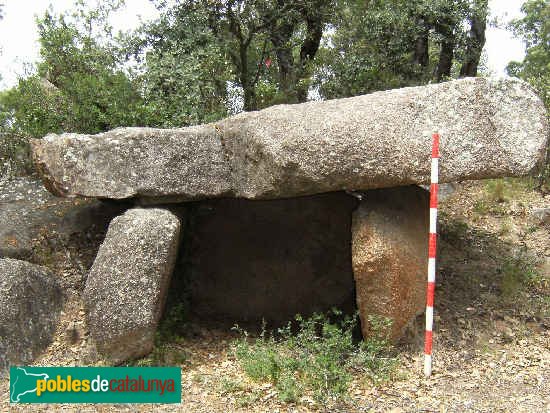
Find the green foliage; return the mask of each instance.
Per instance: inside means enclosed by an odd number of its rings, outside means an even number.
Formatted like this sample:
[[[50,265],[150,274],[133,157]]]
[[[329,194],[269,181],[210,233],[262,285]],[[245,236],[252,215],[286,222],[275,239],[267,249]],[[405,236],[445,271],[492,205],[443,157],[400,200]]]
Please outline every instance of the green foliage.
[[[523,18],[516,20],[511,23],[511,27],[517,36],[523,39],[527,48],[525,57],[523,62],[512,62],[508,67],[508,72],[512,75],[523,78],[531,84],[540,94],[547,107],[550,107],[550,3],[546,0],[527,0],[522,6],[522,10],[525,15]]]
[[[83,2],[78,2],[76,11],[72,16],[62,15],[57,16],[48,11],[37,22],[39,34],[41,59],[36,66],[36,73],[20,79],[17,86],[3,93],[0,97],[0,122],[3,129],[31,137],[41,137],[48,133],[66,131],[88,133],[96,133],[119,126],[140,125],[142,121],[143,102],[137,90],[121,68],[123,63],[117,56],[110,28],[107,24],[108,14],[120,6],[119,2],[112,1],[103,3],[96,9],[90,10],[86,9]]]
[[[296,402],[306,392],[311,392],[317,402],[323,404],[344,398],[347,394],[347,390],[354,373],[358,372],[375,381],[388,379],[393,373],[396,360],[388,356],[390,347],[387,338],[388,322],[375,318],[371,319],[373,336],[360,343],[354,343],[352,333],[357,321],[357,317],[345,317],[340,321],[332,321],[325,315],[315,313],[312,317],[305,319],[298,315],[295,326],[291,323],[274,333],[269,334],[264,327],[258,339],[251,340],[246,332],[241,330],[242,338],[235,343],[235,355],[247,376],[256,381],[268,381],[273,383],[281,400],[287,402]],[[341,312],[334,312],[334,316],[341,317]],[[293,334],[294,327],[298,330]]]
[[[507,215],[506,205],[511,200],[516,198],[526,191],[531,191],[535,189],[536,185],[535,179],[531,177],[523,177],[521,178],[508,178],[492,179],[486,180],[485,190],[478,199],[474,202],[474,211],[479,214],[483,215],[487,214],[500,215]]]
[[[30,158],[30,151],[28,139],[24,136],[13,133],[4,133],[0,132],[0,181],[21,175],[26,175],[32,172],[33,168]]]
[[[179,341],[187,324],[187,317],[186,304],[179,302],[167,309],[160,322],[157,332],[157,345],[161,345],[164,343],[172,341]]]
[[[546,0],[526,0],[522,6],[522,10],[525,15],[523,18],[516,20],[511,23],[511,28],[514,30],[515,34],[523,39],[527,48],[525,59],[521,62],[512,62],[508,65],[507,70],[510,75],[524,79],[534,87],[542,99],[547,109],[550,108],[550,3]],[[550,144],[548,144],[546,163],[543,167],[540,176],[539,187],[546,191],[550,191]]]
[[[171,5],[160,3],[161,16],[158,21],[143,27],[135,34],[128,38],[131,53],[142,59],[147,88],[148,104],[156,102],[162,106],[174,99],[180,109],[183,102],[184,115],[189,117],[192,122],[203,121],[204,112],[212,118],[223,116],[234,97],[227,96],[228,83],[241,87],[244,110],[254,110],[275,103],[305,101],[312,72],[311,65],[319,46],[323,29],[333,13],[334,2],[317,0],[293,1],[282,3],[270,0],[200,1],[188,0]],[[268,58],[274,63],[269,67],[265,63]]]
[[[423,84],[461,75],[475,75],[483,46],[487,7],[487,1],[417,0],[413,1],[395,0],[380,0],[368,1],[349,0],[339,2],[332,25],[333,29],[320,54],[315,80],[323,97],[334,98],[350,96],[399,87]],[[483,36],[479,39],[473,39],[467,28],[475,23],[479,26]],[[473,57],[477,64],[470,64],[469,73],[462,73],[466,60],[470,61]]]
[[[405,2],[372,2],[351,1],[343,2],[334,25],[334,31],[330,38],[330,45],[322,49],[321,54],[322,61],[316,77],[322,96],[332,98],[357,95],[376,90],[382,90],[411,84],[411,79],[414,71],[411,50],[414,34],[411,28],[411,17],[406,13]],[[394,35],[400,33],[399,37]]]
[[[536,270],[534,260],[523,253],[519,253],[519,254],[506,260],[502,265],[501,270],[502,275],[501,284],[501,290],[502,294],[505,299],[513,299],[517,298],[519,294],[527,288],[536,286],[542,279],[540,275]]]
[[[208,16],[205,10],[191,2],[185,6],[163,7],[159,19],[143,26],[135,32],[127,35],[123,38],[124,49],[128,56],[133,55],[137,62],[136,81],[142,90],[148,126],[178,127],[216,120],[226,115],[226,83],[231,77],[230,67],[224,55],[222,48],[208,27]]]

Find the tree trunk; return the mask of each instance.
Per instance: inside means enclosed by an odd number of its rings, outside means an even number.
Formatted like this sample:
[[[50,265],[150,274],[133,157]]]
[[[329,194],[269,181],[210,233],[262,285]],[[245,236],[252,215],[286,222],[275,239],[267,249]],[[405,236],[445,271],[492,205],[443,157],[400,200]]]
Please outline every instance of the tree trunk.
[[[252,111],[257,110],[257,103],[255,85],[252,81],[248,68],[248,45],[241,42],[239,51],[240,61],[240,72],[239,76],[241,85],[243,89],[244,100],[243,107],[243,111]]]
[[[460,70],[460,77],[464,77],[469,76],[473,77],[477,75],[478,68],[482,51],[486,40],[485,35],[487,15],[488,13],[488,0],[479,0],[475,2],[474,7],[470,21],[470,30],[464,60]]]
[[[439,82],[446,78],[450,77],[454,52],[454,41],[447,40],[442,42],[439,60],[436,75],[437,81]]]
[[[276,57],[277,57],[279,81],[279,91],[284,95],[286,103],[297,103],[295,85],[296,87],[296,77],[294,61],[292,53],[292,48],[290,45],[290,41],[294,28],[294,24],[285,23],[275,26],[271,29],[270,38],[275,50]]]
[[[300,50],[300,69],[296,79],[297,99],[300,103],[307,101],[308,89],[308,85],[300,85],[300,80],[307,78],[310,76],[307,65],[313,60],[319,48],[323,30],[322,16],[316,10],[310,15],[303,13],[307,23],[307,29],[306,36]]]
[[[456,42],[454,31],[454,22],[450,19],[442,19],[436,26],[436,31],[442,36],[440,54],[436,74],[436,78],[438,82],[450,76],[451,72]]]
[[[420,65],[424,69],[428,66],[429,62],[429,48],[428,50],[429,42],[429,28],[425,21],[422,17],[417,20],[417,24],[420,29],[415,43],[414,60],[413,60],[415,64]]]

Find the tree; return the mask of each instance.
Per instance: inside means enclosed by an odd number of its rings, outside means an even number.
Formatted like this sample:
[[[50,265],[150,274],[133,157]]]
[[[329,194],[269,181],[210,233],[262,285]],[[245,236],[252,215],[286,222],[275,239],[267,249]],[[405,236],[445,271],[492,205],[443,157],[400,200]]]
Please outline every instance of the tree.
[[[550,3],[546,0],[526,0],[522,6],[522,11],[525,16],[512,22],[511,27],[515,34],[524,40],[526,47],[526,54],[523,62],[511,62],[507,68],[509,74],[523,79],[531,84],[541,97],[547,109],[550,108]],[[548,191],[550,187],[550,144],[547,144],[547,150],[546,163],[540,175],[539,188]]]
[[[510,75],[522,78],[529,82],[539,93],[548,108],[550,105],[550,3],[546,0],[528,0],[522,6],[522,11],[526,16],[511,23],[511,27],[515,34],[524,40],[526,47],[526,54],[523,62],[512,62],[508,65],[507,70]]]
[[[103,2],[97,9],[87,10],[81,0],[72,16],[61,15],[57,16],[48,11],[38,22],[41,60],[36,64],[36,74],[19,79],[17,86],[4,93],[0,101],[1,110],[4,115],[3,125],[8,125],[12,131],[34,137],[40,137],[48,133],[67,131],[87,133],[95,133],[124,125],[139,125],[142,121],[142,101],[138,92],[128,77],[121,68],[122,62],[118,59],[110,27],[107,23],[109,14],[121,5],[119,1]]]
[[[486,40],[485,35],[488,13],[488,0],[474,0],[472,9],[471,9],[469,18],[470,22],[470,31],[466,43],[465,56],[460,71],[460,76],[476,76],[480,62],[481,54]]]
[[[487,14],[487,0],[371,0],[366,2],[359,0],[340,0],[330,39],[320,52],[323,57],[315,76],[321,95],[328,98],[341,97],[398,87],[422,84],[432,81],[441,81],[451,77],[476,76],[483,46]]]
[[[170,48],[172,54],[178,58],[172,64],[177,65],[198,50],[210,50],[209,58],[217,63],[215,73],[211,71],[207,83],[211,83],[219,98],[226,93],[226,82],[231,81],[243,89],[244,110],[254,110],[274,102],[302,102],[306,100],[311,74],[311,64],[318,51],[323,31],[331,14],[333,3],[319,0],[294,0],[290,1],[276,0],[186,0],[171,7],[161,6],[161,16],[158,22],[143,28],[141,37],[145,40],[140,45],[142,50],[152,47],[153,51],[145,57],[147,67],[152,67],[153,59],[164,48]],[[270,55],[276,59],[273,65],[265,64],[272,61]],[[134,55],[139,55],[139,50],[134,50]]]
[[[137,66],[135,81],[139,86],[143,97],[148,125],[163,127],[192,125],[218,119],[227,115],[227,83],[232,77],[231,68],[222,47],[208,27],[208,16],[204,9],[195,4],[186,4],[186,7],[162,7],[159,19],[144,25],[134,32],[126,35],[123,40],[123,47],[126,51],[127,57],[134,56]]]

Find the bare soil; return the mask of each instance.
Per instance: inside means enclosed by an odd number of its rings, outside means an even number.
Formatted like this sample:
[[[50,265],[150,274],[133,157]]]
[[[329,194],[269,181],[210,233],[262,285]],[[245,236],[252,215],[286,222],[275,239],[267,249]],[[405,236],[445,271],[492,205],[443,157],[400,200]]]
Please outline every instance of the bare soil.
[[[422,375],[423,318],[419,317],[396,348],[399,361],[398,371],[389,382],[375,384],[359,376],[355,377],[346,400],[320,407],[309,397],[303,397],[298,404],[281,403],[270,383],[254,383],[245,377],[232,353],[231,341],[236,337],[231,331],[193,326],[192,333],[164,345],[138,364],[182,365],[182,403],[178,405],[91,405],[23,406],[9,405],[9,384],[7,379],[0,380],[0,409],[7,411],[116,411],[249,412],[297,412],[320,411],[349,412],[464,412],[550,412],[550,228],[531,218],[533,208],[550,207],[550,198],[532,190],[526,180],[505,180],[502,188],[494,182],[466,182],[459,184],[456,191],[442,202],[434,339],[434,370],[431,379]],[[79,292],[75,289],[69,296],[55,340],[35,365],[99,365],[103,363],[88,338]],[[59,274],[77,271],[68,265],[55,265]]]

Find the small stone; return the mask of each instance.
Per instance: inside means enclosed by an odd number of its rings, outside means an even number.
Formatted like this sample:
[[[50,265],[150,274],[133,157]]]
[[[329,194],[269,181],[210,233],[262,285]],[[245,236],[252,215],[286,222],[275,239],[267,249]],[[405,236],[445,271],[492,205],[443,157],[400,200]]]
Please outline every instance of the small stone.
[[[532,222],[538,225],[541,225],[550,224],[550,208],[536,208],[531,211],[530,216]]]

